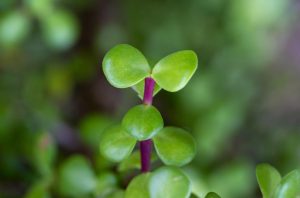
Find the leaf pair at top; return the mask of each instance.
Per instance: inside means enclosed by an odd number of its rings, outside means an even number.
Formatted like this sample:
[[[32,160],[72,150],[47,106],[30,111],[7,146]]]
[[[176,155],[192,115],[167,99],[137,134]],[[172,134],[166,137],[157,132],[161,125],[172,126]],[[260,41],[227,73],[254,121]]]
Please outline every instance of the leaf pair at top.
[[[263,197],[264,198],[285,198],[300,197],[300,169],[297,169],[289,173],[285,176],[282,179],[280,173],[273,167],[268,164],[261,164],[257,166],[256,170],[256,174],[257,178]]]
[[[180,90],[186,85],[196,70],[198,62],[196,54],[190,50],[185,50],[173,53],[160,60],[151,70],[151,68],[142,53],[132,46],[125,44],[120,44],[111,49],[105,56],[103,62],[103,71],[110,84],[118,88],[122,88],[133,87],[141,97],[143,90],[143,79],[147,77],[152,77],[158,85],[153,92],[157,93],[160,89],[160,87],[168,91],[173,92]]]
[[[104,132],[100,144],[100,152],[106,157],[114,161],[120,161],[128,157],[134,148],[136,141],[141,141],[153,138],[154,145],[159,157],[165,164],[170,165],[182,166],[190,162],[194,156],[196,151],[195,141],[189,133],[182,129],[174,127],[167,127],[163,128],[164,124],[160,113],[155,107],[141,104],[143,105],[138,105],[129,110],[122,120],[122,125],[113,127]]]

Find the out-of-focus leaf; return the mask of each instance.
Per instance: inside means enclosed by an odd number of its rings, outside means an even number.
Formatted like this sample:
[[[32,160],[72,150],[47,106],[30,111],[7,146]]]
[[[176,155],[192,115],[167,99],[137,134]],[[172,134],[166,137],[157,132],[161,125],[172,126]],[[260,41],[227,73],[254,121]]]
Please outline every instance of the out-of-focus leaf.
[[[183,88],[188,82],[196,70],[198,64],[197,55],[193,51],[187,50],[176,52],[164,58],[157,63],[154,67],[151,75],[160,87],[168,91],[173,92],[177,91]]]
[[[151,177],[151,173],[145,173],[147,174],[142,174],[137,176],[131,181],[126,190],[125,194],[125,198],[150,198],[148,187],[149,183],[149,178]]]
[[[181,170],[175,167],[162,167],[153,172],[149,180],[149,193],[151,198],[187,198],[190,196],[191,192],[191,185],[189,179],[183,174]]]
[[[256,185],[255,178],[253,173],[254,169],[250,163],[246,161],[235,161],[224,165],[218,169],[214,169],[213,173],[209,177],[208,182],[210,191],[216,192],[222,197],[230,197],[234,198],[241,197],[249,197],[252,191]]]
[[[38,182],[32,186],[30,188],[28,192],[26,193],[25,198],[50,198],[50,193],[47,191],[49,190],[48,188],[49,182],[47,181],[40,181]]]
[[[113,120],[110,118],[106,116],[96,114],[92,114],[84,118],[81,122],[79,127],[80,135],[84,142],[92,147],[93,149],[98,151],[100,141],[102,133],[113,123]]]
[[[111,193],[115,188],[116,190],[117,184],[117,179],[116,175],[110,172],[103,172],[97,177],[97,181],[96,194],[100,196],[105,196]]]
[[[12,11],[14,12],[9,12],[2,17],[0,19],[0,48],[10,48],[15,46],[21,43],[27,36],[30,30],[30,21],[28,17],[23,12],[19,11]]]
[[[36,15],[37,17],[41,17],[42,18],[47,17],[54,8],[54,0],[26,0],[24,1],[26,5],[28,7],[32,13]]]
[[[206,198],[221,198],[219,195],[213,192],[209,192],[205,197]]]
[[[126,193],[122,190],[118,189],[114,191],[105,197],[106,198],[124,198],[125,194]]]
[[[51,47],[56,50],[65,50],[69,48],[74,45],[78,37],[79,33],[79,26],[77,20],[74,15],[66,11],[56,11],[42,20],[42,32],[45,40],[47,44]]]
[[[37,168],[41,174],[45,176],[51,174],[53,166],[57,151],[56,145],[52,137],[47,133],[44,132],[39,135],[33,148],[34,158],[34,162]]]
[[[136,140],[132,137],[119,125],[106,129],[101,137],[100,144],[100,151],[106,158],[116,162],[120,161],[128,157],[134,148],[135,144],[136,144]]]
[[[142,99],[144,95],[144,90],[145,82],[144,80],[140,82],[133,86],[132,85],[133,90],[137,92],[138,96]],[[155,86],[153,92],[153,96],[154,96],[162,89],[157,85],[159,84],[155,84]]]
[[[195,155],[196,151],[196,145],[194,140],[192,136],[186,131],[182,129],[175,127],[166,127],[159,131],[159,132],[153,139],[154,145],[160,159],[167,165],[183,166],[191,161]]]
[[[264,198],[271,198],[271,197],[281,180],[281,176],[279,172],[273,167],[268,164],[261,164],[256,167],[256,174],[257,180],[261,190],[262,194]]]
[[[122,125],[127,132],[138,140],[144,140],[149,139],[156,135],[163,126],[163,120],[161,115],[159,111],[154,107],[150,105],[146,105],[142,104],[143,105],[138,105],[132,108],[127,112],[122,121]]]
[[[191,182],[192,188],[192,194],[196,196],[195,197],[199,198],[204,197],[207,193],[208,191],[207,180],[204,175],[200,172],[198,167],[196,165],[195,167],[191,165],[191,166],[184,167],[184,172],[187,176]]]
[[[68,69],[62,65],[57,66],[51,65],[47,71],[46,77],[49,94],[55,98],[62,99],[64,99],[68,97],[72,90],[73,84],[73,80]]]
[[[58,179],[58,189],[61,194],[65,196],[76,197],[82,197],[95,190],[96,186],[96,178],[90,165],[87,161],[86,159],[81,156],[72,156],[64,162],[61,166],[59,170]]]
[[[150,68],[147,61],[141,52],[135,48],[129,45],[125,44],[121,44],[116,46],[109,51],[108,51],[103,60],[102,64],[104,73],[106,77],[110,84],[118,88],[125,88],[130,87],[136,84],[142,80],[146,77],[150,75]]]
[[[284,176],[276,190],[273,197],[276,198],[293,198],[300,197],[300,169],[297,169]]]

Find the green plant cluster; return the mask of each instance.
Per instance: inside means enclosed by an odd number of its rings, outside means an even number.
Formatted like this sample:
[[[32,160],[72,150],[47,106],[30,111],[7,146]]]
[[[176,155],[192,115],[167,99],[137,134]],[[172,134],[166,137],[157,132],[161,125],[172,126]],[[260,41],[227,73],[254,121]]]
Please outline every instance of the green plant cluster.
[[[275,168],[268,164],[261,164],[256,167],[256,174],[257,180],[259,184],[261,192],[262,192],[263,198],[295,198],[300,196],[300,169],[297,169],[290,172],[283,177],[281,175]]]
[[[118,162],[128,159],[138,141],[152,140],[157,154],[160,159],[166,166],[149,173],[144,173],[134,178],[127,187],[125,194],[125,198],[151,198],[182,198],[189,197],[191,193],[191,186],[190,181],[178,167],[185,165],[191,161],[195,155],[196,151],[196,144],[192,136],[186,131],[180,128],[168,126],[164,127],[163,119],[160,113],[153,105],[149,104],[143,104],[135,106],[128,111],[123,118],[121,124],[112,127],[106,130],[103,134],[100,143],[100,152],[107,158],[113,161]],[[132,46],[125,44],[120,44],[111,49],[105,56],[103,62],[103,70],[106,77],[111,84],[117,88],[140,87],[138,84],[146,84],[145,78],[152,78],[157,84],[155,94],[161,89],[173,92],[182,89],[188,82],[196,70],[198,62],[196,54],[192,51],[187,50],[176,52],[167,56],[161,60],[151,68],[142,53]],[[145,85],[145,89],[135,88],[139,96],[142,96],[147,87]]]
[[[26,38],[36,29],[35,26],[38,25],[38,31],[41,32],[42,38],[45,43],[49,48],[60,51],[68,49],[73,46],[75,42],[79,36],[79,25],[77,20],[73,13],[72,13],[60,6],[53,0],[23,0],[22,3],[23,6],[14,10],[14,11],[6,13],[4,15],[0,20],[0,47],[7,50],[12,49],[19,45],[23,43]]]

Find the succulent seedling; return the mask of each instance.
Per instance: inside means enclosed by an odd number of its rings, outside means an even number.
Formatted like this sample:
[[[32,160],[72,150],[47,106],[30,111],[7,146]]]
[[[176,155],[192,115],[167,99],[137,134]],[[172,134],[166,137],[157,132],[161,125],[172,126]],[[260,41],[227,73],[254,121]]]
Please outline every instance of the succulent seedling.
[[[168,126],[164,126],[164,122],[160,113],[152,104],[153,96],[163,89],[170,92],[175,92],[183,89],[195,72],[198,64],[197,56],[193,51],[189,50],[178,51],[167,56],[162,59],[152,67],[149,66],[148,62],[141,52],[132,46],[125,44],[120,44],[108,51],[103,60],[103,71],[107,79],[111,85],[117,88],[133,88],[142,100],[142,104],[132,107],[124,116],[121,123],[108,129],[104,132],[100,142],[100,150],[103,156],[115,162],[127,161],[131,156],[137,156],[133,151],[137,143],[139,144],[140,156],[140,166],[142,174],[135,177],[129,184],[125,193],[125,198],[137,198],[141,197],[146,198],[182,198],[189,197],[191,193],[191,185],[189,180],[179,167],[187,164],[194,158],[196,151],[196,143],[190,133],[183,129],[176,127]],[[161,167],[151,172],[151,158],[152,144],[153,144],[158,157],[166,166]]]

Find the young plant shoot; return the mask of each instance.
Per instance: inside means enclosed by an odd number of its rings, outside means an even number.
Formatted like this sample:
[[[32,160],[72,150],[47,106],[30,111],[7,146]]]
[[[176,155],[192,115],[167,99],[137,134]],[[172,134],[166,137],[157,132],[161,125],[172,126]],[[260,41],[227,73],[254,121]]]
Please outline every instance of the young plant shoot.
[[[164,121],[159,111],[152,104],[153,96],[162,89],[171,92],[175,92],[185,87],[188,82],[196,71],[198,63],[197,56],[193,51],[189,50],[178,51],[167,56],[162,59],[152,67],[149,66],[148,62],[141,52],[132,46],[125,44],[120,44],[108,51],[103,60],[103,71],[107,79],[111,85],[117,88],[133,88],[142,100],[142,104],[132,107],[124,116],[121,123],[106,130],[103,134],[100,144],[100,151],[102,155],[114,162],[121,162],[121,168],[130,160],[137,159],[136,152],[132,152],[138,143],[141,174],[132,179],[127,188],[125,194],[125,198],[186,198],[191,196],[191,182],[179,167],[186,165],[194,158],[196,151],[196,146],[195,141],[189,132],[177,127],[168,126],[164,126]],[[150,169],[153,145],[159,159],[166,165],[155,170]]]

